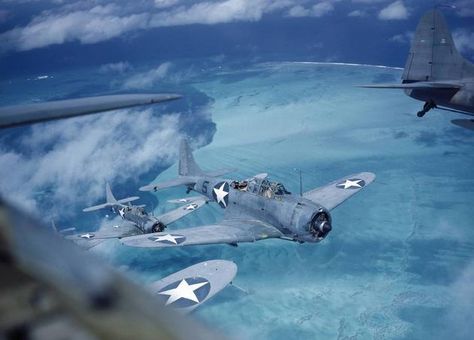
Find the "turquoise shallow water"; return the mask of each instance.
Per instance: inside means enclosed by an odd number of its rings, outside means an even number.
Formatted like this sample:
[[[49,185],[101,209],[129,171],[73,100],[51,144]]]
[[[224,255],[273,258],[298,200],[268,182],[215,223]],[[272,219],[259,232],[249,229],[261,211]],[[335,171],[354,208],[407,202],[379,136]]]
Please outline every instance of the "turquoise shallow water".
[[[292,191],[298,191],[298,178],[293,168],[302,168],[305,191],[343,176],[362,171],[374,171],[378,177],[374,183],[333,212],[333,230],[321,244],[298,244],[275,240],[240,245],[236,248],[223,245],[157,250],[127,248],[112,240],[94,250],[141,282],[149,282],[200,261],[217,258],[233,260],[240,267],[234,283],[247,290],[248,295],[231,286],[195,312],[194,316],[232,336],[251,339],[326,338],[389,339],[404,338],[466,339],[473,330],[474,290],[474,235],[471,202],[474,197],[473,152],[474,134],[450,124],[455,114],[432,111],[421,120],[415,116],[421,104],[396,91],[380,91],[356,88],[357,84],[399,81],[401,70],[386,68],[285,62],[257,64],[236,68],[216,68],[187,80],[185,85],[212,98],[207,107],[217,128],[211,143],[195,152],[196,160],[206,169],[233,167],[240,169],[230,177],[245,178],[265,171]],[[222,216],[222,209],[214,205],[209,205],[169,227],[178,229],[218,221]],[[177,188],[155,194],[161,204],[154,210],[157,214],[170,208],[167,199],[185,196],[184,189]],[[158,180],[174,177],[177,169],[175,164],[158,176]],[[126,190],[132,194],[137,187],[131,187]]]
[[[355,88],[356,84],[398,81],[401,70],[355,66],[288,63],[254,64],[246,69],[217,72],[192,85],[214,99],[211,109],[217,129],[212,142],[194,154],[204,168],[238,167],[239,171],[232,177],[243,178],[265,171],[294,191],[298,191],[298,179],[293,169],[300,168],[304,171],[304,185],[306,190],[351,173],[368,170],[377,173],[376,182],[333,212],[334,228],[326,240],[319,244],[296,244],[275,240],[241,245],[237,248],[225,246],[207,246],[168,251],[132,250],[109,244],[101,250],[118,252],[114,261],[131,269],[141,280],[150,281],[175,269],[204,259],[221,258],[234,260],[240,268],[235,283],[251,292],[246,295],[234,288],[229,288],[195,313],[196,317],[235,337],[270,339],[305,338],[447,338],[465,338],[472,329],[474,263],[473,222],[470,203],[474,195],[474,178],[472,174],[474,134],[450,125],[454,115],[441,112],[430,113],[422,120],[415,115],[421,104],[396,91],[380,91]],[[222,218],[222,211],[215,206],[208,206],[175,225],[179,228],[213,222]],[[174,189],[157,194],[160,200],[184,195],[184,189]],[[157,177],[161,179],[175,177],[177,167],[173,166]],[[157,211],[168,208],[161,204]]]

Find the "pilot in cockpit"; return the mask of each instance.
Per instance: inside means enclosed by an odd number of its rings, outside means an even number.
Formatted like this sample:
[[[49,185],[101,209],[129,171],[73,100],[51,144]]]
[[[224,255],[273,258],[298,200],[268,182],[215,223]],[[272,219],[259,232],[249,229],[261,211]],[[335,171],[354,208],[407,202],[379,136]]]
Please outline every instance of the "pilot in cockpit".
[[[248,182],[244,180],[242,181],[233,181],[231,184],[232,188],[233,188],[240,191],[247,191],[248,187]]]

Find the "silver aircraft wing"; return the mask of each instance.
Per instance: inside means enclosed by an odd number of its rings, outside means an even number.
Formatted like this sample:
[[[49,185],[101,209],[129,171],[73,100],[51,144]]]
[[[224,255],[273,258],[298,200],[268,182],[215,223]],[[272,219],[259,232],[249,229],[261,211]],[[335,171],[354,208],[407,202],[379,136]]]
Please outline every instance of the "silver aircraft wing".
[[[120,242],[128,246],[139,247],[146,247],[151,248],[196,245],[219,244],[234,244],[242,242],[253,242],[259,240],[270,238],[278,238],[283,235],[278,229],[271,225],[258,220],[232,219],[226,219],[216,224],[177,230],[171,233],[164,232],[141,235],[122,238]]]
[[[181,95],[175,94],[119,94],[117,95],[111,95],[90,97],[47,102],[31,104],[10,106],[0,108],[0,128],[9,127],[57,119],[91,114],[106,111],[127,108],[136,106],[153,104],[177,99],[181,98]]]
[[[170,308],[164,308],[158,299],[142,286],[131,281],[122,273],[115,270],[108,264],[60,237],[49,228],[44,227],[0,198],[0,252],[2,256],[0,263],[1,288],[0,293],[0,334],[9,338],[55,339],[64,338],[99,339],[188,339],[222,339],[223,335],[218,335],[199,324],[184,317]]]
[[[188,185],[195,184],[197,179],[194,177],[184,176],[180,176],[180,177],[173,179],[157,183],[152,183],[145,186],[140,187],[139,190],[142,191],[155,191],[163,189],[168,188],[184,185]]]
[[[197,200],[200,200],[205,199],[207,202],[208,200],[209,199],[204,196],[200,195],[199,196],[183,197],[185,198],[167,200],[168,203],[179,204],[187,204],[192,203]]]
[[[111,225],[107,225],[102,227],[96,231],[92,231],[75,234],[66,236],[65,238],[73,241],[82,246],[84,244],[92,244],[98,240],[103,240],[115,238],[118,238],[135,235],[142,233],[131,223],[121,223],[123,224]]]
[[[458,89],[462,88],[462,84],[455,82],[450,82],[446,81],[442,82],[428,82],[421,81],[417,82],[408,83],[392,84],[378,84],[364,85],[360,85],[357,87],[367,88],[390,89],[404,89],[408,90],[413,89]]]
[[[151,284],[149,288],[162,304],[181,312],[186,313],[190,312],[214,296],[232,282],[237,272],[237,267],[235,263],[231,261],[221,260],[211,260],[196,264],[179,271]]]
[[[314,189],[304,193],[303,197],[312,201],[320,204],[329,210],[333,209],[358,192],[363,188],[373,182],[375,178],[375,174],[367,172],[360,173],[351,175],[332,182],[322,187]]]
[[[165,213],[157,217],[165,226],[176,221],[198,209],[205,205],[208,201],[208,199],[204,197],[193,199],[193,200],[187,204],[178,208]]]

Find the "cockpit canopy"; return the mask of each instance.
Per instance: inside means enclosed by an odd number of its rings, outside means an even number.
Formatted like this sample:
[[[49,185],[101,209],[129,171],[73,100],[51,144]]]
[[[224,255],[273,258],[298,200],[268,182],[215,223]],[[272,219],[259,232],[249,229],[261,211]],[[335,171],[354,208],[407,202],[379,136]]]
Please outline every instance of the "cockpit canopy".
[[[266,174],[262,174],[251,178],[247,180],[240,181],[236,181],[232,182],[232,187],[237,190],[250,192],[268,198],[282,197],[283,195],[287,195],[291,194],[284,186],[282,183],[277,182],[273,182],[266,179],[267,175]]]

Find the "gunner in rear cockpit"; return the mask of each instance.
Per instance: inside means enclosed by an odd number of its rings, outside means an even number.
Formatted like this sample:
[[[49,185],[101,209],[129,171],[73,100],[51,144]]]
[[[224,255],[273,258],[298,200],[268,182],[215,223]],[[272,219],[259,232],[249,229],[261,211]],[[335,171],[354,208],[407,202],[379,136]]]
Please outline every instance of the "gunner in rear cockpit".
[[[248,187],[248,182],[244,180],[245,181],[236,181],[232,182],[232,187],[237,190],[242,191],[247,191]]]

